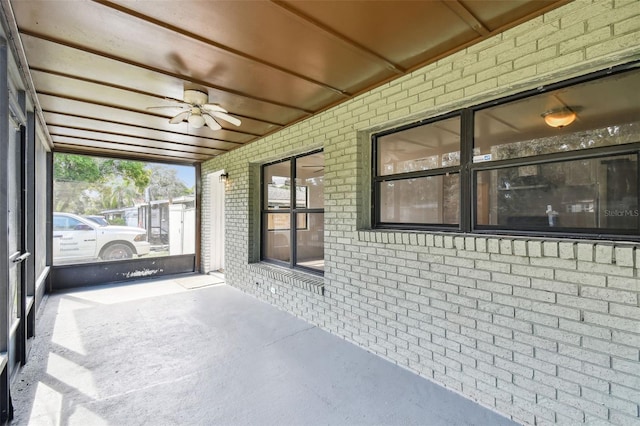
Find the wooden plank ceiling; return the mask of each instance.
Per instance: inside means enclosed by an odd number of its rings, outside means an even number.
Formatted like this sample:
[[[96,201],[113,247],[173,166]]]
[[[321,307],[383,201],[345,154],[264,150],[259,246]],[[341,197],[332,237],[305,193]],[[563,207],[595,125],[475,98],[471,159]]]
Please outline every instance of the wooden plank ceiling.
[[[197,163],[240,147],[381,84],[566,3],[566,0],[330,1],[213,1],[169,0],[147,1],[105,0],[87,1],[3,0],[3,7],[17,27],[38,103],[55,150],[95,154],[122,155],[131,158],[189,163]],[[181,111],[177,109],[147,109],[153,106],[170,106],[183,99],[185,88],[206,91],[209,103],[218,104],[242,122],[238,127],[219,119],[222,129],[195,128],[186,121],[171,125],[168,120]]]

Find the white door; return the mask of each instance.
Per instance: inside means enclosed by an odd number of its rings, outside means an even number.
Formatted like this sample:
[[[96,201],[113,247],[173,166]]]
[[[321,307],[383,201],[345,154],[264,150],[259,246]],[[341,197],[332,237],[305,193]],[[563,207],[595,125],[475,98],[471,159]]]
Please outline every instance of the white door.
[[[221,180],[220,176],[224,174],[224,170],[220,170],[209,175],[209,186],[211,205],[210,203],[211,215],[210,252],[210,259],[209,272],[216,271],[224,269],[225,226],[225,182]]]

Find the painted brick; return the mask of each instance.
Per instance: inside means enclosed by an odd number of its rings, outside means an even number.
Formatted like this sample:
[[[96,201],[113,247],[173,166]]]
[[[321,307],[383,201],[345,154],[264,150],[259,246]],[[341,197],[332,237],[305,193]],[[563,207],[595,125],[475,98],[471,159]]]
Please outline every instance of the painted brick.
[[[614,252],[615,263],[620,266],[633,267],[635,266],[634,262],[635,254],[635,247],[615,247]]]
[[[621,343],[627,345],[638,348],[640,348],[640,333],[629,333],[622,331],[612,330],[612,341],[617,343]]]
[[[594,260],[594,244],[588,243],[577,243],[577,259],[586,262],[590,262]]]
[[[557,304],[565,306],[575,306],[579,305],[582,309],[587,310],[601,312],[608,312],[609,307],[608,302],[602,300],[596,299],[586,299],[583,297],[579,297],[561,294],[557,294]]]
[[[573,332],[584,337],[585,336],[594,337],[600,339],[611,339],[611,330],[608,328],[595,325],[584,322],[573,321],[562,319],[560,319],[559,327],[563,330],[565,330]]]
[[[636,293],[613,289],[594,287],[589,287],[585,286],[581,288],[581,296],[587,298],[610,301],[611,302],[623,303],[636,305],[638,302],[638,296]]]
[[[582,410],[586,413],[588,413],[605,420],[608,420],[608,409],[602,405],[597,403],[592,402],[583,398],[576,397],[576,396],[559,391],[557,399],[562,402],[566,403],[573,407],[575,407]]]
[[[611,410],[610,417],[610,423],[623,426],[639,426],[640,422],[637,415],[635,416],[628,416],[623,413],[620,413],[614,410]]]
[[[584,314],[584,322],[604,326],[612,329],[632,332],[633,333],[637,333],[640,328],[640,321],[638,320],[626,319],[598,313],[586,312]]]
[[[559,353],[565,356],[566,361],[562,364],[566,367],[572,368],[579,371],[580,361],[588,362],[607,367],[611,365],[611,358],[608,354],[596,353],[592,351],[586,350],[569,345],[561,344],[559,346]],[[573,367],[569,367],[571,362],[576,362],[577,364]]]
[[[538,400],[538,404],[549,409],[557,412],[562,413],[576,422],[579,423],[583,422],[584,418],[584,412],[578,408],[568,405],[563,404],[553,399],[542,397]]]
[[[626,387],[615,384],[611,384],[611,390],[607,393],[616,398],[625,401],[636,403],[640,400],[640,390],[636,390]]]
[[[542,280],[533,278],[531,281],[531,287],[534,289],[544,290],[550,292],[562,293],[569,295],[578,295],[578,285],[570,283],[548,280]]]
[[[557,396],[557,391],[563,391],[563,392],[575,395],[580,395],[581,391],[581,386],[577,384],[559,377],[556,375],[550,375],[543,373],[539,371],[535,371],[534,374],[533,382],[538,383],[550,386],[556,391],[556,395],[541,393],[542,395],[554,398]]]
[[[625,369],[618,371],[613,369],[585,363],[583,364],[582,373],[594,377],[624,386],[634,389],[638,389],[640,382],[640,376],[629,375]],[[637,368],[637,363],[634,364]]]
[[[521,256],[526,257],[527,255],[527,242],[523,240],[514,240],[513,243],[513,254],[517,256]]]
[[[629,374],[640,378],[640,364],[637,360],[631,361],[613,358],[612,363],[612,367],[614,370]]]
[[[527,243],[529,256],[532,257],[541,257],[542,255],[542,242],[538,241],[528,241]]]
[[[607,39],[603,38],[601,43],[587,47],[586,50],[586,59],[589,59],[602,56],[613,51],[623,51],[627,49],[636,49],[639,38],[637,33],[633,33]],[[606,35],[605,29],[601,34]]]
[[[640,280],[636,278],[632,277],[623,277],[607,276],[607,286],[610,288],[616,288],[624,290],[628,290],[633,292],[640,293]]]
[[[537,72],[540,74],[546,74],[555,73],[559,70],[565,69],[570,67],[577,62],[582,62],[585,58],[585,52],[582,50],[572,52],[559,54],[553,62],[547,62],[536,65]]]
[[[578,269],[586,273],[593,274],[621,276],[632,277],[634,276],[634,268],[628,267],[624,267],[616,265],[610,264],[602,264],[586,262],[578,262]]]
[[[543,349],[549,351],[557,351],[558,343],[551,339],[546,338],[533,335],[529,333],[523,333],[518,331],[514,331],[514,340],[521,343],[526,344],[533,347]]]
[[[488,236],[453,233],[366,230],[367,210],[362,189],[366,186],[371,129],[390,129],[397,123],[410,123],[465,106],[487,101],[638,58],[640,1],[577,0],[361,95],[299,123],[202,164],[202,269],[207,272],[209,224],[207,174],[224,167],[235,179],[226,186],[226,270],[228,283],[424,376],[481,401],[523,423],[538,425],[587,421],[596,424],[626,425],[637,421],[640,385],[634,369],[640,360],[639,279],[640,252],[634,243]],[[259,164],[323,146],[325,153],[325,258],[324,295],[310,292],[304,276],[257,268],[259,239],[251,224],[259,222],[257,176]],[[274,297],[267,289],[272,286],[278,290]]]
[[[556,270],[554,274],[556,280],[571,283],[578,283],[583,285],[598,286],[602,287],[606,286],[607,279],[605,275],[589,274],[590,273],[572,271],[560,270]]]
[[[519,297],[545,302],[554,303],[556,302],[556,294],[552,292],[541,290],[537,290],[526,288],[514,287],[513,291],[513,295]]]
[[[582,342],[582,346],[592,351],[597,351],[606,354],[635,361],[640,359],[640,348],[631,346],[613,343],[611,341],[603,340],[584,336]]]
[[[579,346],[581,339],[581,335],[562,330],[553,328],[546,327],[538,325],[534,325],[534,334],[537,336],[559,342],[563,342],[571,344],[575,346]]]

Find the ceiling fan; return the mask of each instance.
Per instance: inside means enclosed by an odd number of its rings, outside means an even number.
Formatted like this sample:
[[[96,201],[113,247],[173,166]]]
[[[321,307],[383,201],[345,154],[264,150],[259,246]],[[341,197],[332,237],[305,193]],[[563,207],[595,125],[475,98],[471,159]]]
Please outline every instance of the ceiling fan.
[[[205,91],[188,89],[184,91],[183,101],[177,101],[179,105],[149,107],[146,109],[164,109],[169,108],[183,110],[170,119],[168,123],[176,124],[186,120],[193,128],[200,128],[206,125],[213,130],[220,130],[222,127],[217,120],[220,119],[228,122],[236,126],[241,125],[241,120],[228,114],[228,111],[216,104],[208,103],[208,95]]]

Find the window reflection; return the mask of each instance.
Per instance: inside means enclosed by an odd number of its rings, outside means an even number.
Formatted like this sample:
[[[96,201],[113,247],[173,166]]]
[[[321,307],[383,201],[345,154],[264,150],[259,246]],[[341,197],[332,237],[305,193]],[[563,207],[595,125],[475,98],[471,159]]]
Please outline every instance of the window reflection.
[[[290,244],[290,215],[286,213],[270,213],[265,216],[267,217],[268,231],[266,234],[265,249],[264,253],[265,257],[286,262],[290,260],[291,247]]]
[[[321,271],[324,269],[324,213],[298,213],[296,217],[297,223],[296,251],[297,259],[297,264],[303,266]]]
[[[478,204],[477,223],[481,225],[496,225],[526,229],[542,228],[607,229],[613,230],[638,229],[638,167],[636,154],[593,159],[585,159],[516,167],[478,172],[477,181]]]
[[[324,152],[316,152],[271,164],[263,167],[263,233],[264,237],[262,257],[264,259],[287,263],[292,267],[297,266],[319,272],[324,271]],[[292,177],[292,163],[294,176]]]
[[[459,174],[449,174],[411,179],[388,181],[380,183],[380,221],[388,223],[439,224],[457,224],[459,220]]]
[[[640,72],[629,72],[560,89],[539,95],[477,111],[474,117],[474,162],[492,161],[510,159],[562,152],[577,151],[592,148],[635,143],[640,140],[640,106],[637,101],[640,88]],[[551,127],[545,123],[543,116],[545,112],[558,111],[567,108],[573,110],[577,116],[576,121],[565,127]]]
[[[460,117],[456,117],[410,128],[386,135],[377,138],[378,174],[383,176],[397,174],[456,166],[460,165]]]

